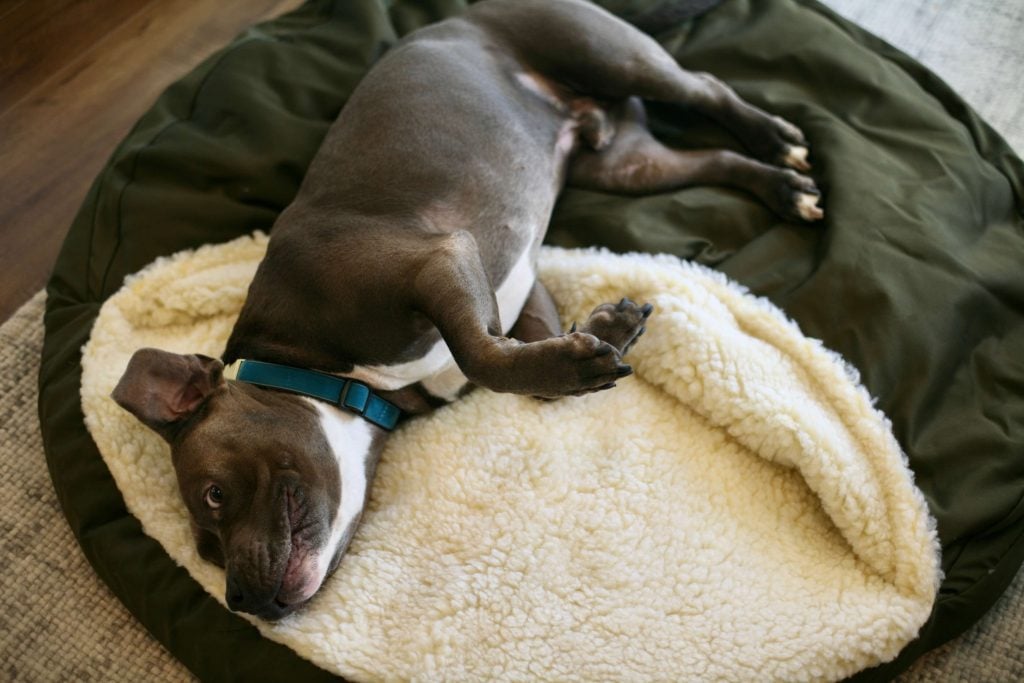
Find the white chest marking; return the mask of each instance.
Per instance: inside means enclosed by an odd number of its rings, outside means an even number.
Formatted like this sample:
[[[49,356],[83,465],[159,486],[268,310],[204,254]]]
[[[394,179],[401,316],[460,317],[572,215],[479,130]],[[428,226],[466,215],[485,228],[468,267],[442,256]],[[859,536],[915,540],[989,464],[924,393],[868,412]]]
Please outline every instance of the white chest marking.
[[[367,459],[370,455],[373,436],[371,426],[362,418],[324,403],[303,397],[320,412],[320,424],[338,464],[341,483],[340,501],[330,531],[328,542],[317,556],[318,586],[326,575],[331,560],[350,527],[359,517],[364,507],[369,483],[366,476]]]
[[[365,382],[378,389],[393,390],[418,382],[423,382],[424,386],[431,394],[447,400],[452,400],[467,381],[459,369],[444,339],[437,342],[423,357],[404,363],[392,365],[357,366],[347,375]],[[535,281],[532,259],[532,240],[525,245],[524,250],[495,293],[503,333],[507,333],[516,322]]]

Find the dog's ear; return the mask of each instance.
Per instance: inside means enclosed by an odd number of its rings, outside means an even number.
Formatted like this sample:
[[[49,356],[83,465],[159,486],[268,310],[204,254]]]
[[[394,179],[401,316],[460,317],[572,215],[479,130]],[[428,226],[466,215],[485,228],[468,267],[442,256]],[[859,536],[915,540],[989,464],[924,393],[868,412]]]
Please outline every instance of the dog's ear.
[[[111,395],[116,402],[170,443],[183,422],[198,410],[214,390],[223,384],[223,365],[219,360],[198,354],[183,355],[151,348],[143,348],[134,353],[123,375]]]

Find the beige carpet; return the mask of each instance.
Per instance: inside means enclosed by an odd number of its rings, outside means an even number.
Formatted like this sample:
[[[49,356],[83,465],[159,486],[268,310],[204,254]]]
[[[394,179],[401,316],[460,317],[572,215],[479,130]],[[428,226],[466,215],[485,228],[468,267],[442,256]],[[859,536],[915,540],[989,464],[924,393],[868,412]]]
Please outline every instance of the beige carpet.
[[[194,677],[156,642],[97,578],[76,543],[59,508],[46,467],[37,418],[37,376],[43,337],[42,315],[45,298],[40,292],[0,328],[0,567],[0,591],[6,606],[0,613],[0,681],[98,681],[192,681]]]

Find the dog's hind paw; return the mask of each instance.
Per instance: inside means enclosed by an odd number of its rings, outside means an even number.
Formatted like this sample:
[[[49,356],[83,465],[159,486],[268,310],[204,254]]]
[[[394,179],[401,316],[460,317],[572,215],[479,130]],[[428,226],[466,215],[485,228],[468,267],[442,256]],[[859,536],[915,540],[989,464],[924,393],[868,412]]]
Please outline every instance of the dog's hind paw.
[[[813,179],[792,170],[779,170],[773,181],[774,189],[765,199],[771,208],[784,218],[801,222],[812,222],[820,220],[824,217],[824,211],[818,204],[821,194]]]
[[[742,137],[744,143],[756,158],[775,166],[795,169],[802,172],[807,172],[812,168],[809,161],[810,147],[802,131],[795,125],[780,116],[767,115],[762,112],[763,116],[756,118],[757,124]]]

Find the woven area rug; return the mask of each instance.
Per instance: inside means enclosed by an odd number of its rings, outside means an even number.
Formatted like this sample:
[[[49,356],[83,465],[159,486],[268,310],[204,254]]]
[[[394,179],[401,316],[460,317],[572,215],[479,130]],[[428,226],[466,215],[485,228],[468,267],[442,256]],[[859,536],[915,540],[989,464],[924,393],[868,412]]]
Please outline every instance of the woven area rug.
[[[0,591],[8,607],[0,612],[0,680],[36,682],[51,681],[159,681],[169,683],[194,680],[190,673],[161,647],[98,579],[80,551],[59,508],[46,467],[37,418],[37,375],[43,336],[42,319],[45,297],[41,291],[0,327],[0,567]]]

